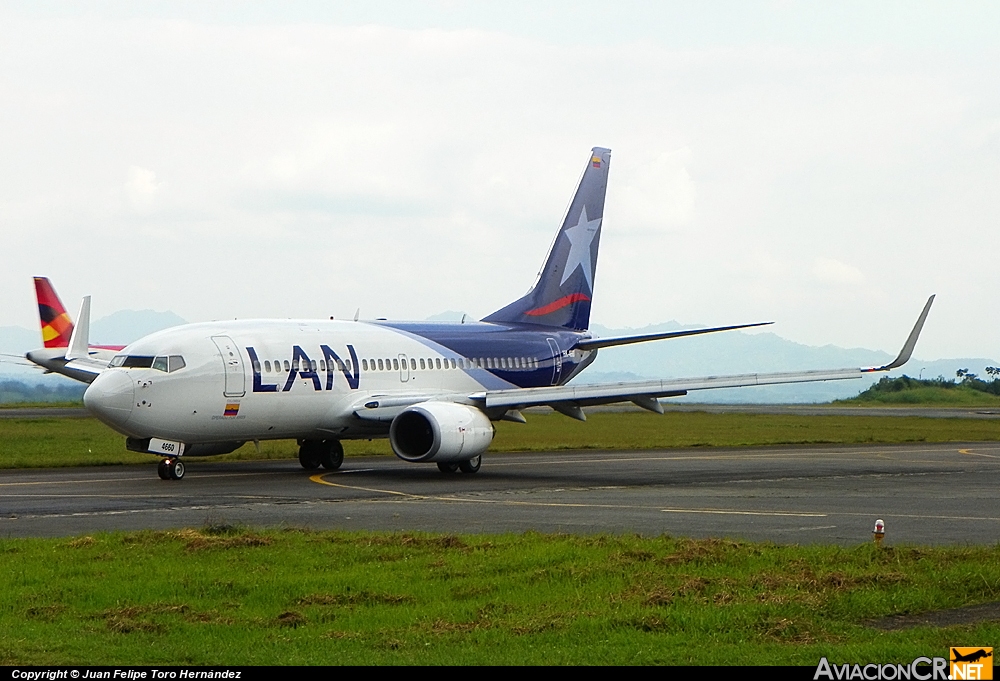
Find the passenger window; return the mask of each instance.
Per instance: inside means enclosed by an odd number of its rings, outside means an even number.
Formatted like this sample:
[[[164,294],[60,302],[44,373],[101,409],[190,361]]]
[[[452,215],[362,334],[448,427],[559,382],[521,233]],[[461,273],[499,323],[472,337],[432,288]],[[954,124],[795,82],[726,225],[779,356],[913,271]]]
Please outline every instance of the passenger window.
[[[316,360],[311,360],[311,370],[314,372],[316,372],[317,368],[317,364]]]
[[[411,370],[413,370],[415,371],[417,367],[416,362],[416,360],[411,358],[410,361],[411,366]]]
[[[284,370],[287,372],[291,370],[290,365],[288,360],[285,360],[284,363]]]
[[[168,370],[167,363],[167,357],[163,356],[158,356],[154,358],[152,365],[152,369],[159,370],[165,372]]]
[[[270,361],[265,361],[264,364],[265,373],[270,373],[271,371],[271,366]]]
[[[422,370],[426,369],[425,361],[422,357],[419,361],[420,367],[421,371]]]
[[[253,369],[255,373],[260,374],[261,372],[261,366],[259,360],[254,360],[252,363]],[[156,368],[155,363],[154,364],[154,368]],[[165,357],[164,360],[166,359]]]
[[[383,371],[384,369],[384,364],[382,359],[378,359],[378,369],[379,371]]]
[[[440,358],[435,358],[435,361],[436,367],[439,371],[442,367],[441,366],[441,362]]]
[[[398,359],[392,359],[393,369],[398,371],[400,368]]]
[[[320,359],[319,363],[319,367],[321,371],[326,371],[325,361]],[[332,369],[332,363],[331,365],[331,371]]]

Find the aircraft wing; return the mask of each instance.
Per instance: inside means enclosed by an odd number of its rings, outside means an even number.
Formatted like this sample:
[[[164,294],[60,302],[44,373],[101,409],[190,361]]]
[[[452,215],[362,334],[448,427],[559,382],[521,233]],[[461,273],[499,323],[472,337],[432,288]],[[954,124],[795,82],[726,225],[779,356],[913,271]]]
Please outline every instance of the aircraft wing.
[[[629,401],[654,411],[661,411],[654,402],[656,398],[682,396],[691,391],[699,390],[862,378],[864,370],[859,368],[847,369],[761,374],[749,374],[589,385],[571,385],[509,390],[489,391],[472,397],[481,401],[486,409],[503,407],[517,409],[533,406],[550,406],[570,416],[578,417],[575,407],[591,406]]]
[[[686,395],[690,391],[712,389],[862,378],[865,373],[887,371],[899,367],[909,360],[934,298],[933,294],[928,300],[901,351],[894,361],[881,367],[869,368],[853,368],[760,374],[748,374],[591,385],[571,385],[490,391],[469,396],[486,409],[517,409],[533,406],[549,406],[567,415],[582,420],[586,419],[580,407],[630,401],[653,411],[663,412],[656,398]]]

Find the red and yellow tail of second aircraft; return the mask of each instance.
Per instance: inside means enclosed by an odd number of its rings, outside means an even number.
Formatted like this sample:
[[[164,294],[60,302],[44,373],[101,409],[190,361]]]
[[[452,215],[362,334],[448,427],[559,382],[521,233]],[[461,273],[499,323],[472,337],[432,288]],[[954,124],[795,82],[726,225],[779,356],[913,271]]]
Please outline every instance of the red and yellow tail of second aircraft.
[[[55,348],[68,347],[73,332],[74,326],[63,305],[48,279],[44,277],[35,277],[34,279],[42,336],[45,348]]]

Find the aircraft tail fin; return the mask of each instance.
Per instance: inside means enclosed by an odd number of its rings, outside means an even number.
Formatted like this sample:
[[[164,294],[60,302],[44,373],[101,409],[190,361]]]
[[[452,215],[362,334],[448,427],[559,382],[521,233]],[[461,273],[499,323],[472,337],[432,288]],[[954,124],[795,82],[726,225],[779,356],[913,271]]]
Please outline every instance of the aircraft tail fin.
[[[526,295],[483,319],[487,322],[503,322],[526,323],[582,330],[588,329],[604,209],[611,150],[595,146],[590,153],[586,167],[567,213],[552,245],[535,285]]]
[[[74,325],[48,278],[44,277],[35,277],[34,281],[44,348],[57,348],[68,347],[73,333]]]

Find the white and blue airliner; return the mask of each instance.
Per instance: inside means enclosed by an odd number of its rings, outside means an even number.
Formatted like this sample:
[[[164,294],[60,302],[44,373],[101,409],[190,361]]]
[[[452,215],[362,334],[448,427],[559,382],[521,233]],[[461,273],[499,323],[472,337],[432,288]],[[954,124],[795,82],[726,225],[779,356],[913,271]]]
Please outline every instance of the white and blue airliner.
[[[127,449],[160,455],[159,475],[166,480],[184,476],[183,457],[227,453],[248,442],[294,438],[302,467],[336,469],[343,463],[342,440],[388,437],[395,455],[408,462],[436,464],[444,473],[476,473],[493,438],[495,420],[525,421],[520,409],[543,405],[584,421],[583,407],[626,401],[662,414],[660,399],[706,389],[859,378],[865,373],[895,368],[908,361],[934,297],[930,297],[897,359],[883,367],[677,379],[576,386],[571,381],[592,362],[601,348],[756,326],[751,324],[625,337],[595,338],[588,332],[610,159],[609,149],[593,148],[572,201],[537,280],[526,295],[475,323],[306,320],[245,320],[190,324],[154,333],[123,348],[109,361],[88,347],[89,297],[85,301],[68,349],[55,358],[35,353],[34,362],[90,382],[83,399],[89,412],[126,437]]]

